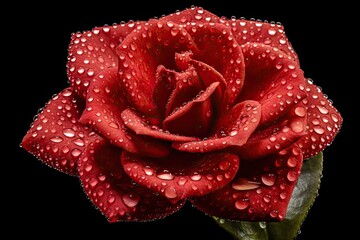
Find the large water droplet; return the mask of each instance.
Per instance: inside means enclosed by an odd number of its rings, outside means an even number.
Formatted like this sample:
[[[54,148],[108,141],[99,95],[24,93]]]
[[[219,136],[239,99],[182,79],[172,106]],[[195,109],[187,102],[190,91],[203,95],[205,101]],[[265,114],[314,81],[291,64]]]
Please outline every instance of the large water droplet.
[[[82,151],[76,148],[71,151],[71,155],[74,157],[78,157],[82,152]]]
[[[287,165],[290,167],[296,167],[297,163],[297,159],[294,157],[290,157],[287,161]]]
[[[287,175],[287,179],[292,182],[294,182],[297,178],[297,173],[294,171],[289,171]]]
[[[220,162],[219,165],[220,170],[223,170],[224,171],[229,169],[231,165],[227,160],[224,160]]]
[[[129,194],[124,194],[122,197],[122,199],[125,205],[129,207],[134,207],[138,204],[140,200],[140,196],[137,194],[133,194],[127,193]]]
[[[76,145],[80,147],[83,147],[85,144],[84,140],[83,140],[79,138],[72,141],[75,145]]]
[[[268,34],[272,36],[276,34],[276,30],[274,28],[270,28],[268,31]]]
[[[91,187],[95,187],[98,183],[98,180],[95,178],[90,178],[89,183]]]
[[[114,122],[111,122],[107,125],[109,125],[109,127],[117,129],[119,129],[119,128],[118,124]]]
[[[156,175],[159,179],[166,180],[170,180],[174,179],[174,175],[167,170],[161,170],[159,171],[158,171]]]
[[[146,167],[143,169],[146,175],[151,176],[154,174],[153,168],[152,170],[148,165],[147,167]]]
[[[197,174],[194,175],[189,178],[194,181],[198,181],[203,177],[201,175]]]
[[[238,191],[245,190],[250,190],[254,189],[259,188],[260,184],[260,182],[250,181],[249,179],[245,178],[241,178],[236,181],[232,183],[232,188],[235,190],[240,190]]]
[[[243,210],[249,207],[250,204],[249,201],[245,200],[239,200],[235,202],[235,208],[239,210]]]
[[[295,110],[295,114],[300,117],[304,117],[306,114],[306,109],[303,107],[296,107]]]
[[[50,142],[51,141],[55,143],[59,143],[63,141],[63,138],[59,136],[55,136],[55,137],[50,138]]]
[[[317,105],[318,110],[323,114],[327,114],[329,111],[328,109],[323,106],[321,106]]]
[[[238,133],[238,131],[236,130],[234,130],[230,132],[229,135],[232,136],[236,136]]]
[[[276,176],[273,174],[265,174],[261,176],[261,180],[264,185],[268,186],[272,186],[274,185],[276,180]]]
[[[273,210],[270,212],[270,216],[273,218],[276,218],[278,215],[278,211],[277,210]]]
[[[63,134],[67,137],[71,138],[75,136],[75,131],[69,128],[63,130]]]
[[[337,123],[339,120],[338,116],[335,114],[331,114],[331,117],[334,122]]]
[[[301,122],[295,121],[291,123],[290,126],[293,132],[298,133],[302,132],[304,129],[303,123]]]
[[[314,129],[314,131],[318,134],[323,134],[325,132],[324,128],[323,128],[319,126],[315,126]]]
[[[177,193],[175,188],[171,186],[166,188],[164,193],[167,198],[172,199],[173,199],[177,197]]]

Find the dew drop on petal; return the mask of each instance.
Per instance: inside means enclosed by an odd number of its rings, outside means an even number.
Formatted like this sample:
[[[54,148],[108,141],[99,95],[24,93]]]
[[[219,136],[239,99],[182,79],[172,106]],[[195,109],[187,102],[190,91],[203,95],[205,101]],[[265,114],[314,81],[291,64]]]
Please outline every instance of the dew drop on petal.
[[[265,174],[261,176],[261,180],[264,185],[268,186],[272,186],[274,185],[276,180],[276,176],[273,174]]]
[[[174,179],[174,175],[167,170],[161,170],[159,171],[158,171],[156,175],[159,179],[166,180],[170,180]]]
[[[289,171],[287,175],[287,179],[292,182],[294,182],[297,178],[297,173],[294,171]]]
[[[129,194],[125,194],[122,196],[122,200],[127,207],[134,207],[138,204],[140,200],[140,196],[137,194],[131,194],[127,193]]]
[[[69,128],[63,130],[63,134],[67,137],[71,138],[75,136],[75,131]]]
[[[300,117],[304,117],[306,114],[306,109],[303,107],[296,107],[295,110],[295,114]]]
[[[224,171],[229,169],[231,164],[227,161],[225,160],[224,160],[220,162],[219,165],[220,170],[223,170]]]
[[[232,183],[232,185],[231,185],[234,190],[244,191],[245,190],[250,190],[254,189],[259,188],[260,184],[260,182],[250,181],[249,179],[245,178],[240,178]]]
[[[59,136],[55,136],[55,137],[50,138],[50,142],[51,141],[55,143],[59,143],[63,141],[63,138]]]
[[[177,197],[177,193],[175,188],[171,186],[166,188],[164,193],[167,198],[172,199]]]
[[[323,128],[319,126],[316,126],[313,128],[316,133],[321,135],[322,134],[325,132],[324,128]]]
[[[235,208],[239,210],[243,210],[249,207],[250,204],[249,201],[243,200],[237,200],[235,203]]]

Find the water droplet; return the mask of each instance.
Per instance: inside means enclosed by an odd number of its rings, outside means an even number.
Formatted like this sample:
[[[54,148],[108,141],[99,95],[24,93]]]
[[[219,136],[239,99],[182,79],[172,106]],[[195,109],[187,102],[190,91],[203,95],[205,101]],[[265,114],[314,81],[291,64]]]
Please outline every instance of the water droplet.
[[[254,189],[259,188],[260,184],[260,182],[250,181],[249,179],[245,178],[241,178],[236,181],[232,183],[232,188],[235,190],[240,190],[238,191],[245,190],[250,190]]]
[[[185,184],[187,181],[188,180],[182,177],[180,177],[177,183],[181,186],[185,185]]]
[[[323,106],[321,106],[317,105],[318,110],[323,114],[328,114],[329,110]]]
[[[129,207],[134,207],[138,204],[140,200],[140,196],[136,194],[124,194],[122,197],[122,199],[125,205]]]
[[[334,122],[337,123],[339,120],[338,116],[335,114],[331,114],[331,117]]]
[[[197,174],[194,175],[189,178],[194,181],[198,181],[203,177],[201,175]]]
[[[109,127],[117,129],[119,129],[119,125],[118,124],[114,122],[111,122],[107,125],[109,125]]]
[[[227,160],[224,160],[220,162],[219,165],[220,170],[223,170],[224,171],[229,169],[231,165]]]
[[[268,31],[268,34],[272,36],[276,34],[276,30],[274,28],[270,28]]]
[[[80,147],[83,147],[85,144],[84,140],[83,140],[79,138],[72,141],[75,145],[76,145]]]
[[[71,138],[75,136],[75,131],[69,128],[63,130],[63,134],[67,137]]]
[[[324,128],[323,128],[319,126],[316,126],[313,128],[316,133],[319,134],[323,134],[325,132]]]
[[[152,176],[154,173],[153,169],[152,169],[148,166],[147,166],[143,169],[145,173],[145,174],[149,176]]]
[[[290,167],[296,167],[297,163],[297,159],[294,157],[290,157],[287,161],[287,165]]]
[[[259,222],[259,224],[260,228],[264,229],[268,226],[266,226],[266,222]]]
[[[261,176],[261,180],[264,185],[268,186],[272,186],[274,185],[276,180],[276,176],[273,174],[265,174]]]
[[[71,155],[74,157],[77,157],[82,153],[81,150],[80,150],[76,148],[71,151]]]
[[[296,181],[297,177],[297,173],[294,171],[289,171],[287,175],[287,179],[292,182],[295,181]]]
[[[270,216],[273,218],[276,218],[278,215],[278,211],[277,210],[273,210],[270,212]]]
[[[109,204],[110,203],[111,204],[115,202],[115,197],[111,195],[109,195],[107,200]]]
[[[238,131],[236,130],[234,130],[230,132],[229,135],[232,136],[236,136],[238,133]]]
[[[285,200],[287,196],[288,195],[284,192],[283,192],[281,193],[280,194],[280,199]]]
[[[319,125],[320,123],[321,122],[317,119],[313,119],[312,122],[314,125]]]
[[[303,107],[296,107],[295,110],[295,114],[300,117],[304,117],[306,114],[306,109]]]
[[[87,72],[88,77],[89,76],[93,76],[94,74],[94,70],[92,69],[88,69]]]
[[[86,163],[84,167],[84,169],[86,172],[90,172],[92,170],[93,166],[91,164],[87,163]]]
[[[172,36],[176,36],[179,32],[180,30],[178,28],[174,27],[175,28],[172,28],[170,32]]]
[[[250,204],[249,201],[245,200],[239,200],[235,202],[235,208],[239,210],[243,210],[249,207]]]
[[[166,188],[164,193],[167,198],[172,199],[173,199],[177,197],[177,193],[175,188],[171,186]]]
[[[98,183],[98,180],[95,178],[90,178],[89,183],[91,187],[95,187]]]
[[[290,126],[293,132],[298,133],[302,132],[304,129],[303,123],[301,122],[295,121],[291,123]]]
[[[51,141],[55,143],[59,143],[63,141],[63,138],[59,136],[55,136],[55,137],[50,138],[50,142]]]
[[[129,44],[131,45],[130,46],[131,50],[135,51],[137,49],[137,45],[133,42]]]
[[[166,180],[170,180],[174,179],[174,175],[172,174],[167,170],[162,170],[158,171],[156,175],[159,179]]]

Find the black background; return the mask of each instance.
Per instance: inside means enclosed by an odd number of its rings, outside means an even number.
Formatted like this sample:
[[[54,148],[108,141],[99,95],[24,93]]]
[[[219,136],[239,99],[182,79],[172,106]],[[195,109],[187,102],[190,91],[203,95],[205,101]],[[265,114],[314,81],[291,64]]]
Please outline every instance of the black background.
[[[51,237],[49,234],[75,236],[99,236],[103,239],[171,239],[175,237],[182,239],[232,239],[232,237],[219,227],[207,216],[187,205],[179,212],[162,220],[145,223],[123,223],[109,224],[98,210],[94,208],[82,190],[78,179],[61,173],[47,167],[18,146],[22,138],[28,129],[34,115],[53,95],[68,86],[66,74],[67,49],[71,33],[90,29],[95,26],[99,26],[131,20],[146,20],[152,17],[171,13],[194,5],[201,6],[219,16],[252,18],[280,22],[284,25],[287,36],[298,54],[305,76],[313,78],[334,103],[345,119],[342,130],[333,143],[324,153],[324,169],[321,188],[318,197],[305,222],[297,239],[319,239],[329,234],[334,237],[350,236],[355,229],[351,227],[350,215],[358,215],[354,194],[359,190],[352,186],[356,177],[352,171],[358,157],[351,154],[358,144],[355,140],[355,84],[359,78],[348,52],[355,51],[356,37],[352,36],[355,25],[349,13],[344,19],[340,14],[350,12],[352,7],[338,4],[316,7],[311,4],[297,3],[288,3],[284,5],[279,2],[263,4],[256,1],[235,4],[230,1],[152,1],[144,4],[136,1],[114,5],[105,1],[95,3],[83,2],[80,6],[70,2],[66,7],[54,3],[21,5],[25,12],[16,12],[19,23],[11,23],[11,36],[6,38],[14,45],[15,52],[14,59],[7,70],[13,76],[6,78],[7,84],[13,85],[8,101],[3,101],[6,106],[11,103],[9,111],[10,120],[5,119],[4,132],[11,131],[6,141],[11,146],[2,150],[11,154],[2,161],[12,164],[8,167],[2,167],[4,179],[4,192],[1,196],[7,200],[3,206],[9,228],[16,227],[20,230],[11,231],[12,235],[24,234],[29,237]]]

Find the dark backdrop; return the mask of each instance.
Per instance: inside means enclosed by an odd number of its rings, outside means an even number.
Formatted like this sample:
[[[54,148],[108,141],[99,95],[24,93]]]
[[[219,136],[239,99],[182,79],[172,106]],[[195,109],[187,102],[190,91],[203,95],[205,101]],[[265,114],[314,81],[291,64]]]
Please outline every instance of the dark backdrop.
[[[353,206],[353,194],[359,190],[352,186],[355,178],[349,168],[358,156],[352,156],[350,149],[357,145],[351,125],[356,121],[353,90],[354,79],[358,78],[347,55],[353,49],[351,16],[343,19],[338,15],[351,9],[344,6],[328,4],[317,8],[311,4],[297,3],[288,3],[282,6],[280,2],[263,4],[258,2],[234,4],[230,1],[150,1],[145,4],[134,1],[115,5],[102,1],[95,3],[83,2],[80,6],[70,2],[66,7],[51,2],[42,5],[30,4],[20,6],[26,11],[16,14],[20,24],[12,23],[12,37],[16,54],[10,68],[15,68],[7,82],[13,86],[14,92],[10,91],[11,98],[4,102],[16,105],[9,110],[11,121],[5,120],[16,126],[2,129],[10,132],[11,154],[3,161],[12,164],[10,168],[2,168],[5,175],[9,175],[4,182],[9,191],[3,194],[8,201],[4,206],[4,212],[11,213],[5,218],[10,227],[17,226],[18,231],[11,231],[13,235],[24,234],[29,237],[37,237],[63,234],[85,236],[99,236],[103,239],[169,239],[176,237],[183,239],[233,239],[208,217],[187,205],[179,212],[163,220],[146,223],[126,223],[108,224],[99,211],[94,208],[84,193],[77,178],[68,176],[47,167],[18,146],[21,139],[28,129],[34,115],[53,95],[68,86],[66,74],[67,49],[71,33],[90,29],[97,26],[131,20],[146,20],[152,17],[171,13],[194,5],[201,6],[218,15],[252,18],[280,22],[284,25],[288,37],[299,56],[306,77],[311,77],[333,101],[345,119],[342,130],[333,143],[324,153],[325,162],[321,188],[318,197],[303,226],[298,239],[319,239],[329,232],[333,237],[350,234],[355,229],[347,227],[349,213],[355,215],[357,211]]]

